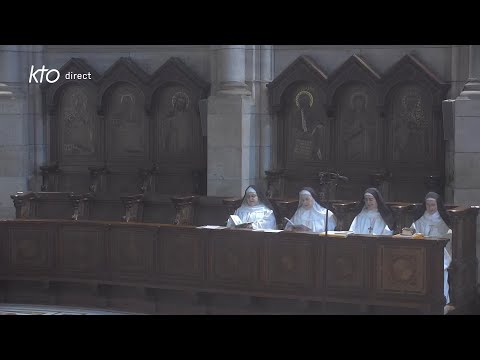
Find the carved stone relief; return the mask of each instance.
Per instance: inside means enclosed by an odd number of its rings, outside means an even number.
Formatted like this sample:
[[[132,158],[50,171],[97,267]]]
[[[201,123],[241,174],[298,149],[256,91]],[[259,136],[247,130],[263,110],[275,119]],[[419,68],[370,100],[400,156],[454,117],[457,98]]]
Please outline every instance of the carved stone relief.
[[[302,84],[292,89],[291,94],[287,100],[287,110],[289,133],[288,157],[292,160],[305,160],[309,161],[324,160],[328,159],[327,132],[327,121],[325,109],[323,102],[318,93],[318,90],[313,86]]]
[[[373,161],[377,158],[378,132],[378,123],[376,109],[376,100],[369,89],[363,85],[351,85],[346,88],[340,96],[338,104],[339,119],[341,126],[340,138],[341,150],[341,159],[348,161]]]
[[[392,147],[393,160],[398,161],[409,161],[414,158],[421,161],[432,159],[431,129],[430,125],[431,121],[429,114],[425,111],[427,103],[425,97],[417,86],[404,86],[397,91],[392,100]]]
[[[87,156],[92,155],[95,151],[95,106],[91,99],[88,95],[84,88],[78,85],[73,85],[68,87],[63,91],[60,110],[60,118],[62,126],[62,152],[64,156]]]
[[[199,126],[199,120],[197,112],[193,110],[193,100],[189,90],[181,86],[167,87],[158,93],[156,118],[158,126],[158,130],[159,148],[160,152],[175,153],[187,153],[191,152],[195,149],[194,136],[195,128]]]
[[[146,150],[145,127],[144,104],[144,99],[143,95],[139,89],[129,84],[123,84],[116,87],[110,95],[107,114],[107,120],[109,125],[110,135],[110,152],[112,157],[134,157],[143,156]]]

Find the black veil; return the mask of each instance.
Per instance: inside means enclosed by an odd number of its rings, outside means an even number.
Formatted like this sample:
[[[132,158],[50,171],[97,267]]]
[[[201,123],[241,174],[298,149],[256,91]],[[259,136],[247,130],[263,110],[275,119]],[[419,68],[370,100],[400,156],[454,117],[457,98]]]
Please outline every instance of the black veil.
[[[322,201],[314,189],[310,187],[304,187],[299,191],[307,191],[311,194],[313,198],[319,205],[328,210],[332,213],[334,214],[333,207],[330,205]],[[299,206],[300,208],[300,203]]]
[[[371,194],[376,200],[378,206],[378,210],[381,216],[384,221],[388,226],[390,230],[394,231],[395,225],[395,220],[392,212],[385,202],[380,192],[375,188],[369,188],[363,192],[362,198],[357,208],[356,216],[364,209],[365,205],[364,198],[364,194],[367,193]]]
[[[421,218],[424,214],[426,210],[426,199],[431,198],[436,200],[437,204],[438,211],[442,219],[449,228],[451,227],[451,222],[450,217],[446,209],[443,201],[439,194],[438,194],[434,192],[429,192],[425,196],[421,206],[417,211],[414,218],[414,222],[415,222]]]

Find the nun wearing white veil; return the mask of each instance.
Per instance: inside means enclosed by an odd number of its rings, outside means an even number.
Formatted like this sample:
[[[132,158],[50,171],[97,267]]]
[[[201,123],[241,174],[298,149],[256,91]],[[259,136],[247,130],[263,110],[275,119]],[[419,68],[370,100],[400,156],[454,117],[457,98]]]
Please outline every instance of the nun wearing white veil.
[[[439,194],[430,191],[425,197],[421,206],[411,226],[413,228],[418,232],[423,234],[427,237],[438,237],[447,238],[450,240],[444,249],[444,295],[446,299],[446,304],[450,304],[448,277],[448,269],[452,260],[452,245],[451,241],[452,237],[451,223],[451,219]]]
[[[320,201],[316,193],[312,188],[306,187],[299,192],[299,202],[298,207],[294,215],[290,221],[295,225],[302,225],[308,227],[313,232],[320,233],[325,231],[325,225],[327,210],[328,212],[328,230],[330,231],[335,230],[336,224],[336,218],[333,212],[325,207],[319,204]],[[284,230],[290,230],[294,227],[288,222]]]
[[[257,191],[257,189],[254,185],[250,185],[245,191],[245,192],[241,206],[233,213],[238,216],[243,223],[252,223],[252,229],[270,229],[277,230],[276,220],[272,205],[262,192]],[[233,227],[235,226],[231,219],[228,219],[227,223],[227,227]]]
[[[356,234],[379,235],[393,235],[394,221],[393,215],[388,207],[385,203],[379,191],[375,188],[370,188],[365,191],[363,200],[359,202],[359,211],[352,223],[349,230]]]

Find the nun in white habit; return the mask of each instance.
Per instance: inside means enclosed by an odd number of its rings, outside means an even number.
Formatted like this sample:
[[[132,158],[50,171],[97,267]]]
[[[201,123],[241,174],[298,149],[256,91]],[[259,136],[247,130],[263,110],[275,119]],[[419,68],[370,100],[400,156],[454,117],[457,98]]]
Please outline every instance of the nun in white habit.
[[[336,224],[336,218],[332,210],[320,205],[320,201],[317,194],[312,188],[306,187],[299,192],[299,202],[298,207],[293,217],[290,219],[291,223],[289,223],[285,226],[285,230],[290,230],[293,228],[292,223],[295,225],[302,225],[308,227],[313,232],[320,233],[325,231],[326,214],[328,210],[328,230],[331,231],[335,230]]]
[[[243,223],[252,223],[252,229],[277,229],[276,220],[273,207],[268,199],[263,193],[258,191],[254,185],[250,185],[245,191],[245,192],[241,206],[233,213],[238,216]],[[233,227],[235,226],[231,219],[228,219],[227,223],[227,227]]]
[[[360,204],[361,210],[354,219],[349,230],[356,234],[379,235],[393,235],[393,216],[390,210],[384,201],[379,191],[375,188],[370,188],[365,191],[363,200]]]
[[[451,239],[444,248],[444,295],[446,299],[446,304],[450,304],[448,278],[448,268],[452,260],[451,240],[452,236],[452,232],[450,228],[450,218],[440,196],[434,192],[428,192],[418,213],[411,227],[415,229],[417,233],[421,233],[427,237],[438,237]]]

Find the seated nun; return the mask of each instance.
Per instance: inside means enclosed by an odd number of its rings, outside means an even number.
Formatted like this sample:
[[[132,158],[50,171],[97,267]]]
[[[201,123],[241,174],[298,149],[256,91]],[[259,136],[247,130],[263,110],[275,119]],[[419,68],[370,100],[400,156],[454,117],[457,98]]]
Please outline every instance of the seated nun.
[[[245,191],[245,192],[241,206],[235,211],[234,215],[238,216],[243,224],[251,223],[251,227],[254,229],[277,229],[275,216],[273,207],[268,199],[263,193],[258,191],[255,185],[250,185]],[[234,222],[229,218],[227,222],[227,227],[235,227]]]
[[[452,235],[450,218],[448,213],[440,196],[434,192],[428,192],[418,213],[411,227],[414,228],[417,233],[421,233],[425,236],[439,237],[451,239]],[[452,260],[451,251],[451,241],[449,241],[444,249],[444,295],[446,299],[446,304],[450,304],[448,278],[448,272],[447,270]]]
[[[379,191],[375,188],[370,188],[365,191],[363,199],[360,204],[360,211],[354,219],[349,230],[356,234],[379,235],[392,235],[394,226],[393,215],[391,211],[385,203]]]
[[[290,220],[285,227],[285,230],[294,230],[298,226],[303,226],[309,229],[303,229],[301,230],[316,232],[318,233],[325,232],[325,225],[327,212],[328,210],[328,230],[331,231],[335,230],[336,224],[336,218],[332,210],[322,203],[314,190],[309,187],[304,187],[299,193],[299,202],[298,207],[294,215]]]

